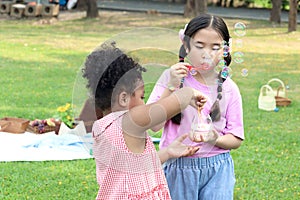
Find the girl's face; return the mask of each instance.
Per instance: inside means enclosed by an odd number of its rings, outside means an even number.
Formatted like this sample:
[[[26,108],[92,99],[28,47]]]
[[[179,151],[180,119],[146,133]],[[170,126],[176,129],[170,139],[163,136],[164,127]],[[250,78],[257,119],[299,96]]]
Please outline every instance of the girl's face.
[[[144,99],[144,93],[145,93],[144,89],[144,85],[143,83],[139,85],[135,91],[133,95],[131,95],[129,103],[129,105],[128,109],[130,109],[134,107],[139,105],[143,105],[145,104]]]
[[[216,31],[211,28],[204,28],[206,29],[201,29],[196,32],[193,37],[190,41],[190,48],[188,53],[188,57],[192,65],[200,72],[205,72],[212,71],[216,67],[220,60],[223,53],[222,44],[223,39],[222,38]]]

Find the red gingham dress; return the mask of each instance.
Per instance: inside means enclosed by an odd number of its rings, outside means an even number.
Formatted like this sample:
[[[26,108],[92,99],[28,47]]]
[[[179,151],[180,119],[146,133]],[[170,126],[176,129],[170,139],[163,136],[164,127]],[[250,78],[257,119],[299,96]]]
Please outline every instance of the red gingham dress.
[[[127,111],[121,111],[119,112],[114,112],[95,122],[92,131],[94,139],[93,150],[96,166],[97,181],[99,185],[99,191],[96,199],[107,200],[161,200],[159,199],[166,200],[171,199],[165,177],[163,173],[160,160],[150,137],[145,132],[146,138],[146,147],[143,153],[138,154],[130,152],[125,143],[121,126],[123,116]]]

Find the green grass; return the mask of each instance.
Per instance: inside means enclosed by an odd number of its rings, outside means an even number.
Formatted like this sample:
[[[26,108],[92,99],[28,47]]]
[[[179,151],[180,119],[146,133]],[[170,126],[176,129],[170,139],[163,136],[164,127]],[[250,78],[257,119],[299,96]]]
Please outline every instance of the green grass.
[[[299,78],[300,74],[299,56],[300,49],[299,44],[300,32],[287,33],[287,23],[275,27],[267,22],[235,19],[225,19],[228,25],[234,41],[240,39],[244,42],[241,50],[234,46],[232,51],[243,51],[245,61],[241,64],[232,63],[233,78],[239,87],[243,98],[245,133],[246,139],[238,150],[233,150],[232,154],[234,159],[237,183],[235,189],[235,199],[300,199],[299,176],[299,154],[300,88]],[[55,112],[57,107],[72,101],[73,87],[77,80],[77,76],[86,56],[101,43],[111,38],[118,38],[118,34],[139,27],[161,27],[176,31],[183,27],[190,20],[174,15],[147,15],[140,13],[124,13],[100,12],[100,18],[91,20],[81,19],[66,21],[60,21],[50,25],[43,25],[34,20],[0,20],[0,111],[0,117],[11,116],[22,117],[30,119],[51,117]],[[91,160],[35,162],[0,162],[0,199],[94,199],[98,189],[95,176],[95,162]],[[289,85],[288,96],[292,100],[292,104],[285,108],[280,108],[279,112],[268,112],[259,110],[257,101],[260,87],[270,79],[275,77],[279,78]],[[144,64],[153,63],[148,65],[150,75],[145,76],[148,84],[146,88],[147,96],[155,80],[159,74],[156,69],[160,72],[164,67],[177,61],[176,56],[163,50],[151,49],[130,52]],[[246,35],[240,38],[234,35],[233,27],[236,22],[243,22],[247,25]],[[249,76],[243,77],[239,71],[244,68],[249,69]],[[163,63],[162,67],[154,63]],[[170,42],[178,43],[177,39]],[[165,46],[169,44],[160,43]]]

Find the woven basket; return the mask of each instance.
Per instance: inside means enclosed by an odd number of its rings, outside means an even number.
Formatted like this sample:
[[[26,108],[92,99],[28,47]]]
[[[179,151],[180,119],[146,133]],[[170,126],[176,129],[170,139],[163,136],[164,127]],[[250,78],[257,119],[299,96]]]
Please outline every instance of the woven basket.
[[[281,87],[280,86],[277,90],[277,95],[275,97],[276,102],[276,106],[287,106],[291,104],[291,100],[289,98],[280,96],[280,93],[278,92],[282,91]]]
[[[39,129],[39,127],[37,126],[33,126],[29,124],[27,128],[27,131],[32,133],[41,134],[49,132],[55,131],[55,134],[59,134],[58,133],[60,126],[61,122],[59,121],[55,121],[55,126],[44,125],[43,128],[44,129]]]
[[[56,127],[54,126],[47,126],[49,125],[44,126],[43,130],[41,130],[37,127],[39,126],[33,126],[29,125],[27,128],[27,131],[30,132],[38,134],[42,134],[48,132],[55,131],[56,129]]]

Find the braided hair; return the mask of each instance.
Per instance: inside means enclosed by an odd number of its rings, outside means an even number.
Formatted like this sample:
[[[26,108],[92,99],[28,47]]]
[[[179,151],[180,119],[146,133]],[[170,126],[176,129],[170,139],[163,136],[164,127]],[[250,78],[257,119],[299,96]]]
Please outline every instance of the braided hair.
[[[188,24],[184,32],[183,43],[179,50],[179,62],[184,62],[184,59],[187,55],[186,48],[190,50],[190,41],[193,37],[196,32],[202,29],[210,27],[220,34],[226,45],[230,46],[229,44],[230,35],[226,24],[222,18],[205,13],[198,16],[192,19]],[[219,102],[222,98],[222,86],[225,79],[221,75],[221,70],[218,75],[218,83],[217,90],[218,94],[216,100],[212,106],[209,114],[213,122],[214,121],[219,121],[221,116],[220,113],[220,109]],[[171,121],[176,124],[180,124],[182,114],[180,113],[172,118],[171,117]],[[227,66],[229,66],[231,62],[231,56],[228,51],[227,57],[224,56],[225,64]]]

